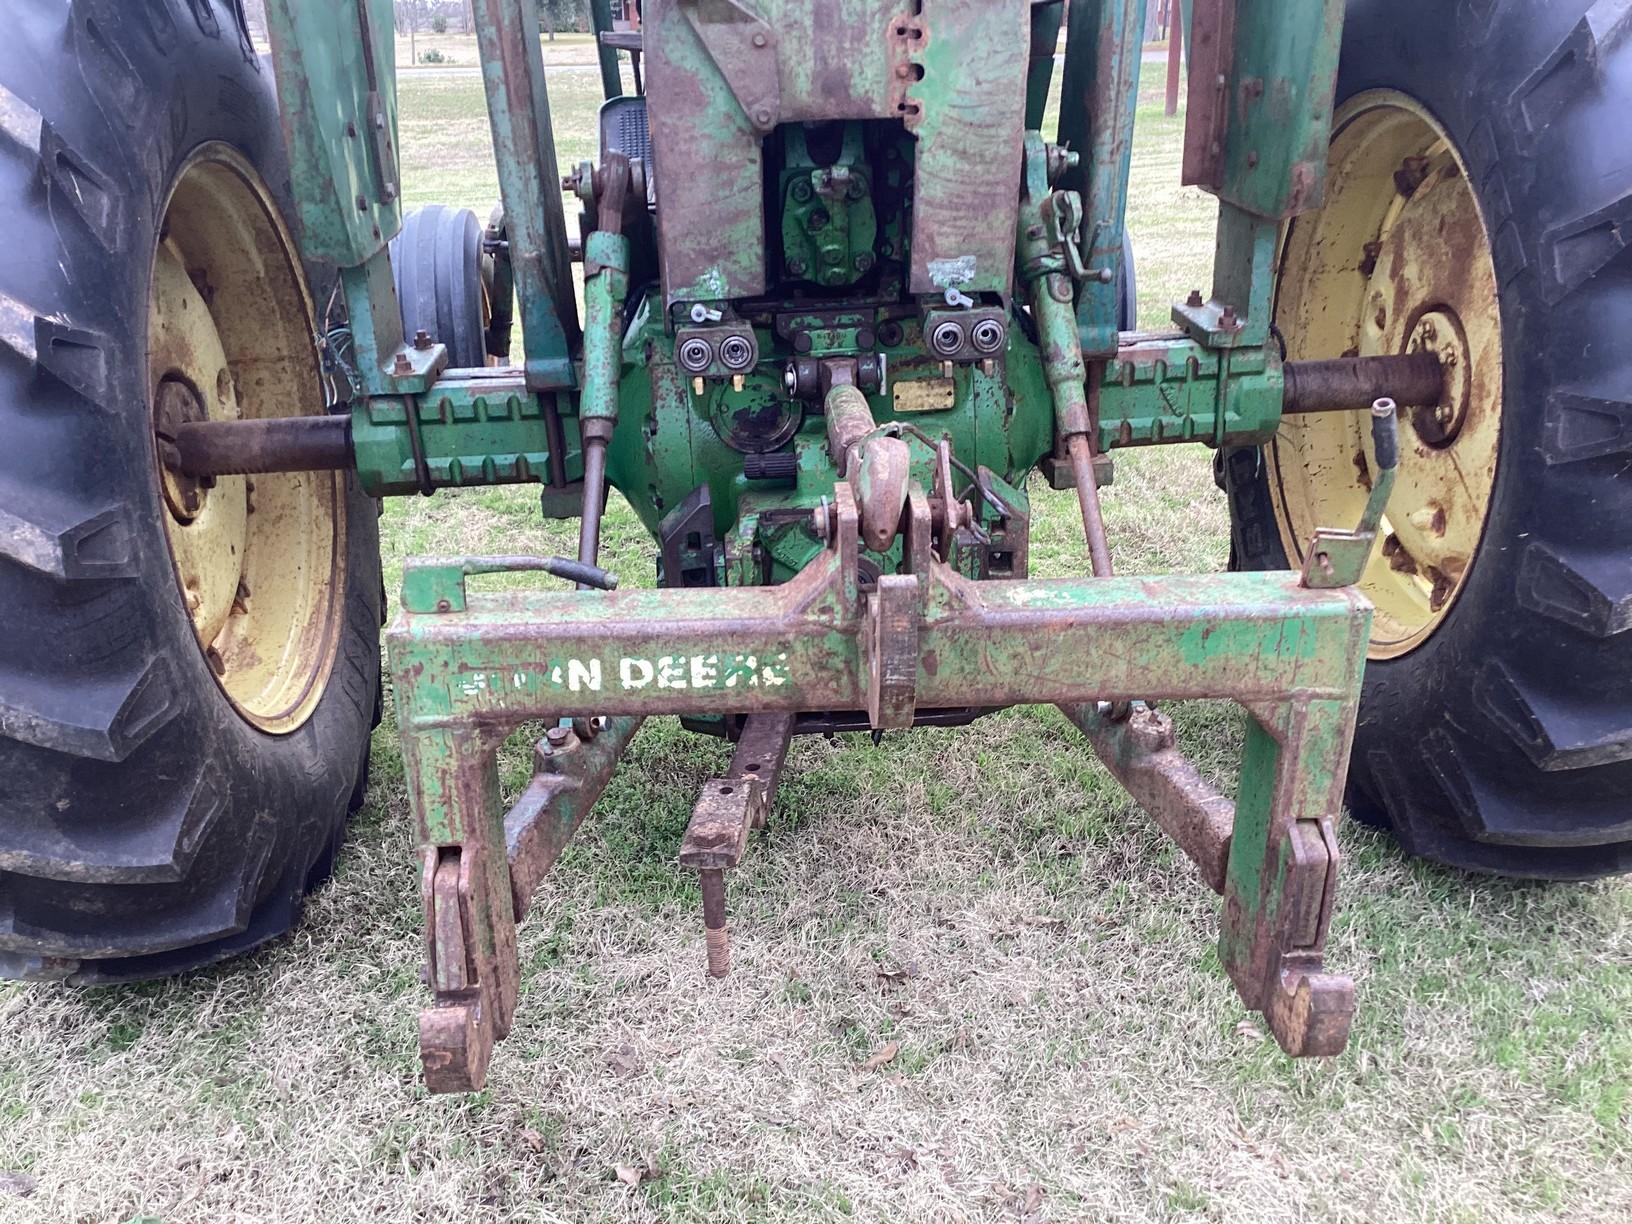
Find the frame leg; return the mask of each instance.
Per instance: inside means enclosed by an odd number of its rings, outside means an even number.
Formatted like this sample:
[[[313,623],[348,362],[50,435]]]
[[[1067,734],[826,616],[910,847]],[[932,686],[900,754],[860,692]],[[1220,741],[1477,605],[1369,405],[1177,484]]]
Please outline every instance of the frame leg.
[[[1275,707],[1252,706],[1230,850],[1219,957],[1246,1005],[1262,1012],[1283,1050],[1296,1057],[1336,1055],[1345,1048],[1355,1005],[1353,980],[1324,972],[1323,953],[1332,910],[1339,856],[1335,833],[1353,730],[1354,705],[1351,701],[1312,700]]]
[[[477,1090],[482,1087],[493,1043],[507,1034],[513,1018],[518,988],[515,925],[494,745],[479,729],[421,731],[405,738],[410,789],[422,850],[428,984],[435,1002],[420,1014],[421,1057],[426,1084],[435,1093]]]

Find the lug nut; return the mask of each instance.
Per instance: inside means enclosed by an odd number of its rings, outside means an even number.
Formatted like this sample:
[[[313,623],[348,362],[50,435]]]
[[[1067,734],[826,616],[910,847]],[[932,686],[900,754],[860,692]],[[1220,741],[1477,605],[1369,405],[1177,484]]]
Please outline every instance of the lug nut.
[[[719,353],[721,362],[729,369],[736,371],[747,370],[753,363],[754,356],[753,347],[747,339],[740,335],[730,335],[721,342]]]
[[[707,369],[712,362],[714,354],[710,343],[700,337],[691,337],[682,343],[679,350],[678,357],[681,366],[688,371],[695,373]]]
[[[994,353],[1001,349],[1006,339],[1006,330],[996,319],[984,319],[977,323],[970,334],[975,348],[984,353]]]
[[[961,323],[949,320],[938,325],[932,333],[931,344],[935,352],[943,356],[951,356],[963,349],[965,334]]]

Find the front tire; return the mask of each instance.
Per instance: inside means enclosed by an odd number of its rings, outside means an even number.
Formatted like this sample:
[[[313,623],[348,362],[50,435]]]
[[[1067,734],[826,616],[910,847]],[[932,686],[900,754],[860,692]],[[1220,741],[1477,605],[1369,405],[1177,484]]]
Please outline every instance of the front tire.
[[[1447,865],[1519,877],[1582,878],[1632,870],[1632,478],[1632,358],[1632,258],[1621,235],[1632,217],[1632,166],[1624,156],[1626,116],[1632,112],[1632,50],[1625,13],[1606,19],[1586,0],[1543,6],[1512,0],[1485,5],[1422,5],[1412,0],[1351,0],[1340,72],[1332,188],[1323,211],[1295,221],[1283,251],[1277,321],[1293,359],[1452,345],[1460,357],[1446,406],[1402,424],[1401,479],[1366,584],[1379,609],[1351,771],[1350,802],[1357,814],[1392,828],[1407,851]],[[1330,432],[1346,423],[1290,421],[1268,448],[1232,452],[1223,464],[1233,517],[1233,564],[1250,570],[1297,566],[1316,516],[1339,517],[1365,495],[1370,453]],[[1395,166],[1363,166],[1364,122],[1391,124],[1396,153],[1407,148],[1416,121],[1438,136]],[[1460,231],[1450,196],[1460,190],[1476,204],[1477,250]],[[1399,228],[1437,206],[1442,215],[1413,242],[1395,236]],[[1415,263],[1438,239],[1443,267],[1429,274]],[[1415,277],[1427,287],[1417,297],[1397,291]],[[1488,309],[1490,328],[1468,322]]]
[[[0,62],[7,139],[0,147],[0,209],[7,223],[7,256],[0,264],[0,599],[9,632],[0,636],[0,976],[102,981],[153,977],[222,959],[284,932],[296,921],[306,890],[328,871],[363,769],[379,686],[380,583],[376,508],[350,475],[223,477],[211,485],[177,479],[159,460],[167,428],[176,418],[286,415],[325,409],[308,285],[283,217],[288,175],[271,82],[228,0],[77,0],[72,5],[14,6]]]

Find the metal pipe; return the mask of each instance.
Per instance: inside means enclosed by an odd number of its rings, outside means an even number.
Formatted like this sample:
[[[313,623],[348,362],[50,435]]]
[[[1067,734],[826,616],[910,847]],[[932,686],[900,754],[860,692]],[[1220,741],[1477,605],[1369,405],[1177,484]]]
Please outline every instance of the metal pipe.
[[[297,417],[190,422],[177,426],[162,455],[167,466],[187,476],[198,477],[308,471],[349,470],[354,466],[350,414],[323,415]]]
[[[1285,383],[1283,414],[1289,415],[1366,409],[1385,396],[1405,408],[1436,407],[1444,396],[1444,373],[1438,358],[1429,353],[1413,353],[1395,356],[1380,356],[1318,361],[1288,362],[1283,368]]]
[[[1112,563],[1093,463],[1093,450],[1088,434],[1075,434],[1067,440],[1068,452],[1071,464],[1094,576],[1103,578],[1115,576]]]
[[[592,567],[597,566],[601,523],[605,507],[606,453],[608,439],[604,437],[591,437],[586,434],[583,453],[584,469],[584,486],[580,528],[579,563]],[[580,589],[590,589],[582,584]]]

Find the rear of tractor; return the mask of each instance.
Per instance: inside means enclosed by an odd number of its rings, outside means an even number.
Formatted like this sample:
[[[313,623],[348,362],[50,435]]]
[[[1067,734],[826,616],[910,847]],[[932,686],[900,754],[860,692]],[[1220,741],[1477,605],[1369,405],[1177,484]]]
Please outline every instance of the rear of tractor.
[[[0,841],[0,965],[15,974],[92,980],[145,975],[225,955],[285,929],[327,861],[363,771],[377,690],[378,561],[369,499],[515,482],[541,485],[543,514],[580,520],[577,558],[459,557],[410,561],[387,642],[420,856],[430,1006],[421,1015],[422,1062],[434,1091],[477,1088],[517,1006],[516,926],[646,716],[671,715],[736,743],[729,773],[703,787],[679,860],[700,874],[709,973],[730,965],[725,880],[773,809],[790,738],[799,733],[961,724],[1013,703],[1055,703],[1223,898],[1221,964],[1291,1055],[1337,1054],[1350,1031],[1354,986],[1324,967],[1344,799],[1434,860],[1509,874],[1580,877],[1632,868],[1632,484],[1632,389],[1620,354],[1632,273],[1620,236],[1632,190],[1613,117],[1632,92],[1624,4],[1409,6],[1341,0],[1194,0],[1184,177],[1220,199],[1214,287],[1174,306],[1171,331],[1134,332],[1125,216],[1146,0],[782,0],[647,0],[639,32],[616,30],[597,2],[604,103],[597,155],[563,180],[582,207],[581,243],[569,239],[533,0],[478,0],[475,15],[503,201],[486,223],[448,209],[401,216],[390,3],[269,4],[283,141],[268,135],[265,83],[230,5],[85,2],[25,33],[97,62],[127,106],[71,117],[103,143],[72,144],[47,71],[8,67],[6,133],[30,167],[10,208],[70,206],[71,241],[114,261],[123,308],[100,314],[81,281],[20,256],[7,296],[18,446],[0,461],[0,578],[14,624],[0,703],[8,791]],[[1119,577],[1099,504],[1116,449],[1179,443],[1211,446],[1235,517],[1233,573]],[[1157,700],[1233,699],[1247,725],[1237,795],[1220,795],[1178,751]],[[1031,481],[1077,493],[1087,572],[1065,581],[1030,577]],[[623,494],[656,541],[658,588],[625,590],[597,564],[607,489]],[[495,756],[507,736],[542,720],[534,780],[506,811]],[[111,162],[122,115],[172,115],[161,156]],[[173,51],[201,47],[230,87],[197,117]],[[499,594],[471,588],[471,576],[522,569],[557,580]],[[312,298],[306,266],[339,270],[332,296]],[[1041,132],[1057,71],[1063,100],[1057,138]],[[73,404],[72,428],[24,396]],[[19,501],[24,472],[56,482]]]

